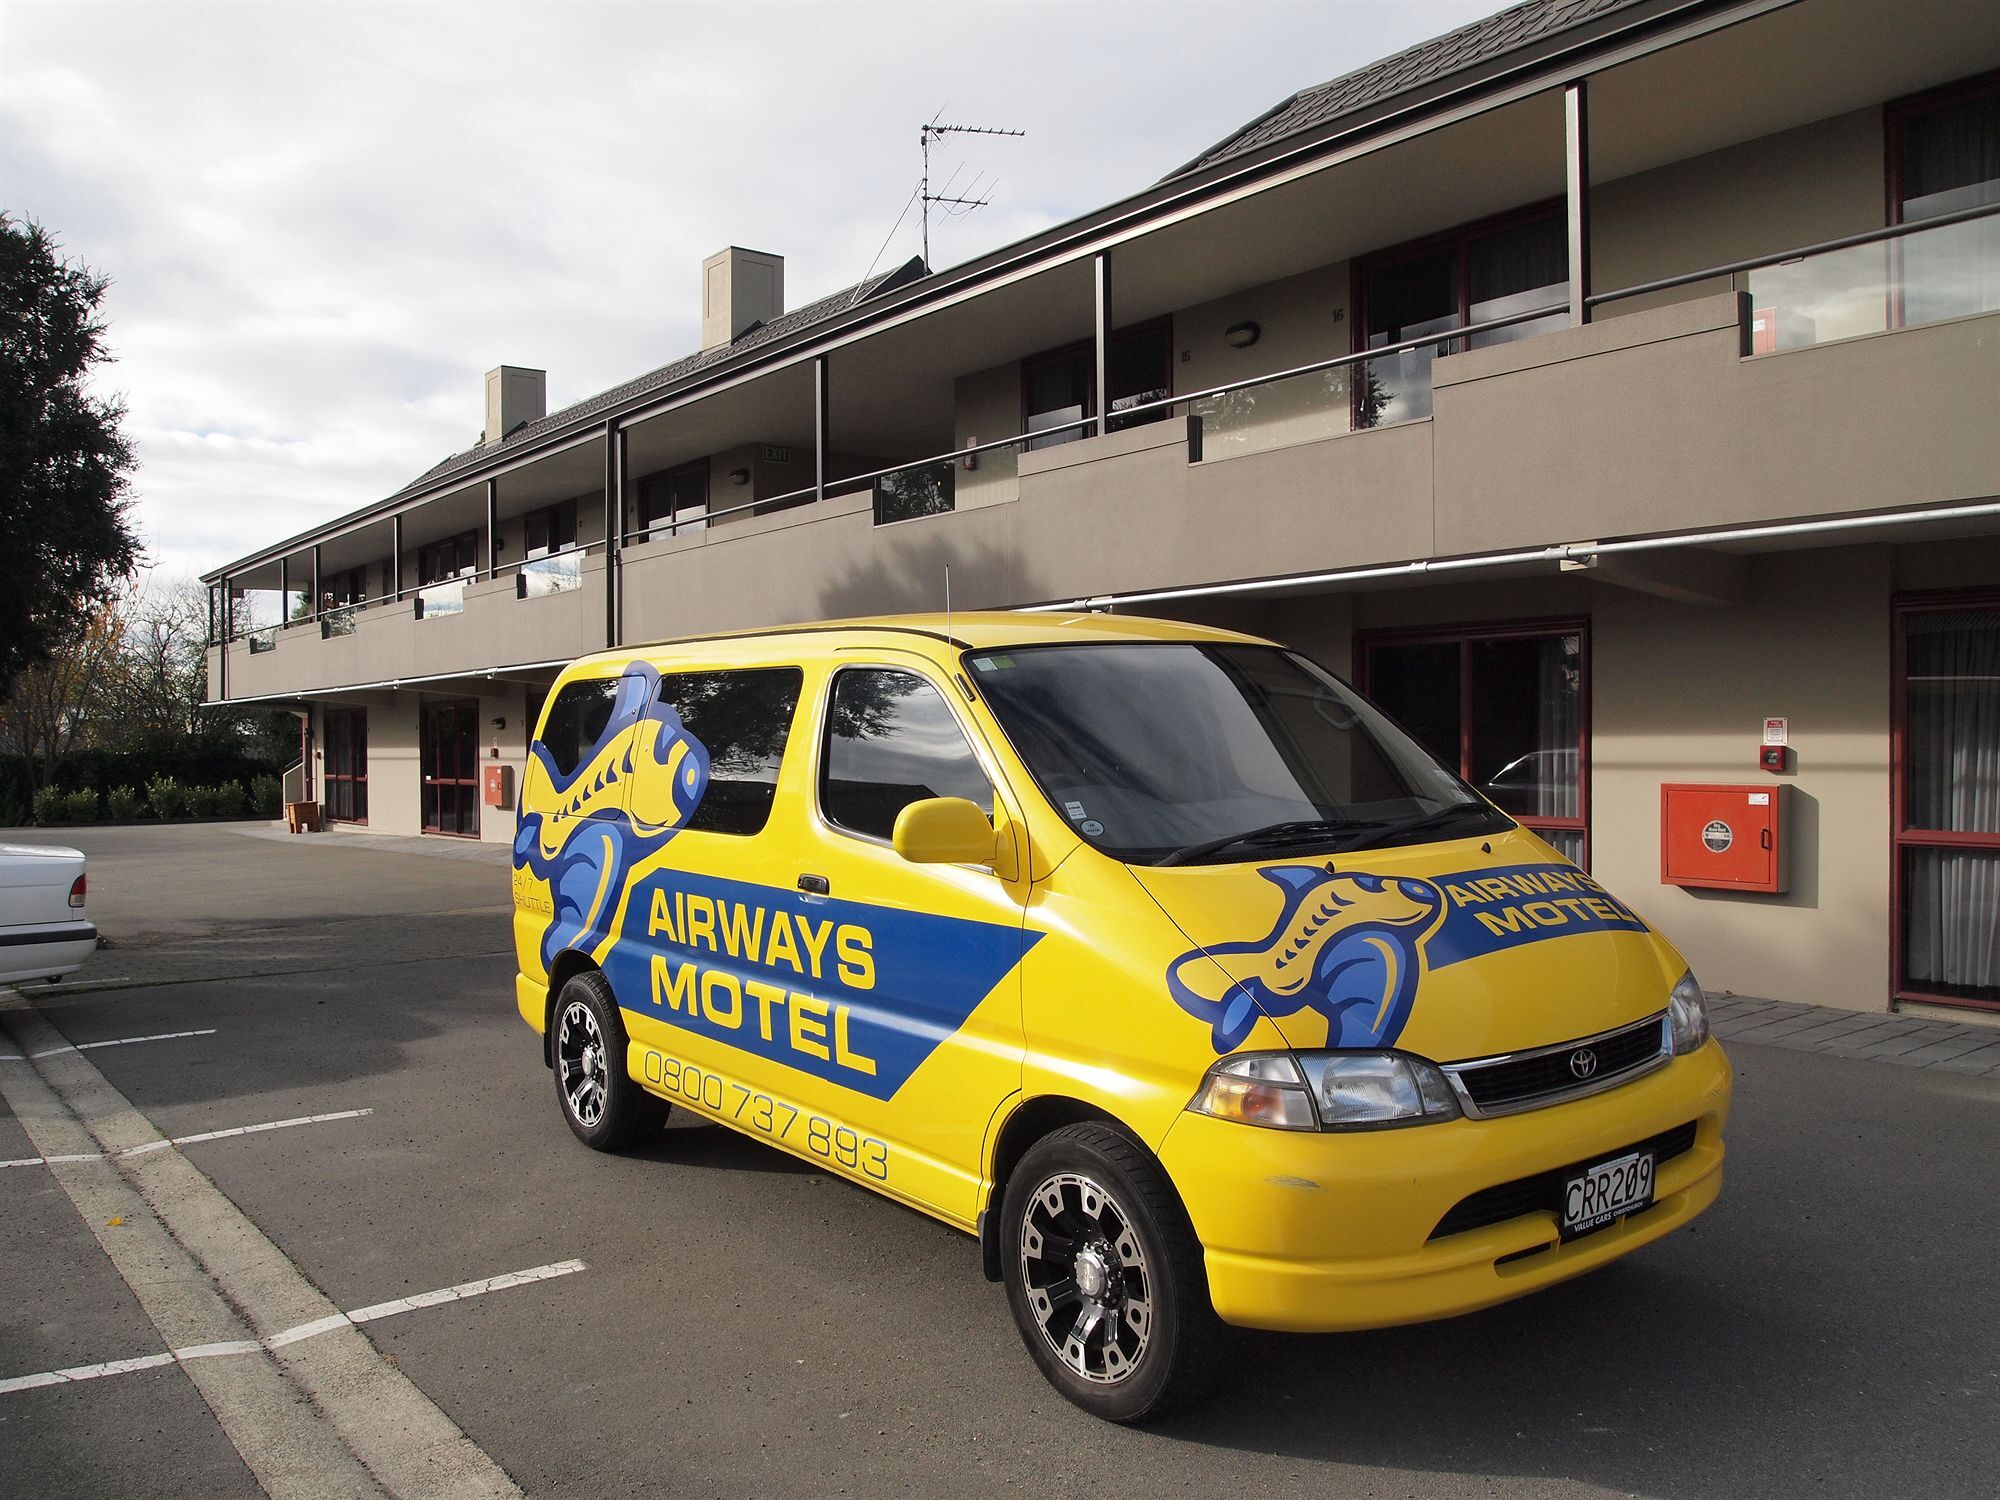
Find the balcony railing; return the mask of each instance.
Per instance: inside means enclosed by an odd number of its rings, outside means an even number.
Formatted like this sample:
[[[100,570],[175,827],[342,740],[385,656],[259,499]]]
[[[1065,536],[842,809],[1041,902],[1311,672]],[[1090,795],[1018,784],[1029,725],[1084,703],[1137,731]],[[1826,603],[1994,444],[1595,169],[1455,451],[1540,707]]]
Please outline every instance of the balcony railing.
[[[415,618],[421,620],[463,614],[465,590],[468,578],[460,577],[420,587],[415,594]]]
[[[1843,339],[2000,311],[2000,218],[1986,217],[1914,230],[1897,239],[1823,251],[1749,271],[1748,286],[1752,304],[1751,349],[1752,354],[1779,353]]]
[[[1724,283],[1744,293],[1743,356],[1778,354],[1839,340],[2000,311],[2000,203],[1987,205],[1593,294],[1583,300],[1592,312],[1629,299]],[[1395,413],[1373,396],[1384,369],[1417,373],[1428,406],[1430,355],[1568,326],[1574,308],[1565,300],[1512,312],[1508,316],[1437,329],[1393,345],[1348,353],[1181,394],[1119,399],[1105,427],[1113,431],[1174,417],[1182,418],[1190,463],[1312,442],[1395,420]],[[1096,433],[1097,418],[1062,419],[1027,432],[671,520],[653,522],[620,538],[629,545],[806,504],[821,497],[871,493],[875,525],[916,521],[1018,496],[1021,456]],[[241,588],[233,605],[217,603],[215,629],[260,654],[276,645],[268,602],[278,591]],[[582,587],[585,546],[516,564],[518,598],[542,597]],[[463,612],[466,577],[392,594],[383,603],[413,598],[418,619]],[[319,611],[322,636],[349,635],[362,602]]]
[[[582,564],[586,548],[576,547],[526,560],[519,565],[516,576],[518,598],[529,599],[577,590],[582,587]]]

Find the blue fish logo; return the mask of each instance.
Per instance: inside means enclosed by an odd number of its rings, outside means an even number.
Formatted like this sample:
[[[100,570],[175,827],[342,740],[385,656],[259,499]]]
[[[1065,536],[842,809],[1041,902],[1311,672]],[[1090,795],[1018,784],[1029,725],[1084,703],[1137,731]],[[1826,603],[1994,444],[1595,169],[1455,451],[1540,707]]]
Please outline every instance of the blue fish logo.
[[[566,948],[596,949],[608,934],[611,916],[635,866],[685,827],[709,786],[709,751],[684,728],[675,708],[660,700],[658,671],[644,663],[632,663],[617,681],[609,718],[592,747],[570,774],[562,775],[546,747],[537,741],[529,752],[550,781],[552,807],[522,813],[514,845],[514,868],[549,884],[552,914],[539,946],[545,971]]]
[[[1283,906],[1269,934],[1257,941],[1197,947],[1175,960],[1166,973],[1171,995],[1186,1012],[1211,1024],[1213,1044],[1218,1055],[1237,1049],[1263,1014],[1275,1020],[1311,1008],[1327,1018],[1330,1048],[1385,1048],[1393,1045],[1409,1019],[1421,972],[1421,944],[1442,922],[1446,904],[1438,886],[1422,879],[1339,872],[1327,866],[1275,866],[1258,871],[1283,893]]]

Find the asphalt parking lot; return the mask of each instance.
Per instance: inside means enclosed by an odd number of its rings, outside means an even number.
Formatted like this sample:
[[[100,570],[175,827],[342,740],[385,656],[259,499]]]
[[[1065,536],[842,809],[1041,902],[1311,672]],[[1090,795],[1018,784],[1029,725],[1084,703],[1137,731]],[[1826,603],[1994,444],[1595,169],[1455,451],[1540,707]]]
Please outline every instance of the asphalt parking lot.
[[[386,1401],[373,1443],[427,1443],[405,1493],[485,1493],[463,1475],[496,1473],[528,1495],[1909,1495],[1989,1495],[2000,1480],[2000,1080],[1740,1042],[1729,1182],[1720,1206],[1691,1229],[1579,1282],[1449,1324],[1338,1337],[1245,1336],[1218,1400],[1145,1431],[1110,1428],[1069,1407],[1040,1381],[969,1239],[725,1130],[677,1120],[654,1145],[622,1159],[588,1153],[563,1128],[532,1037],[513,1014],[503,856],[349,835],[290,841],[214,826],[88,830],[64,837],[91,854],[92,913],[113,941],[70,986],[36,987],[0,1018],[0,1052],[19,1055],[44,1025],[81,1051],[9,1062],[0,1169],[0,1473],[19,1496],[375,1494],[383,1473],[313,1465],[268,1434]],[[163,1355],[162,1291],[213,1297],[161,1248],[138,1253],[157,1216],[182,1242],[247,1224],[216,1263],[298,1280],[269,1295],[371,1316],[345,1329],[349,1374],[280,1409],[222,1385],[229,1353],[20,1388],[21,1377]],[[128,1102],[117,1163],[36,1164],[61,1121],[16,1118],[43,1073],[66,1101]],[[258,1305],[225,1276],[216,1316],[261,1325]],[[254,1471],[274,1450],[294,1455],[282,1487]],[[290,1269],[256,1258],[259,1235]]]

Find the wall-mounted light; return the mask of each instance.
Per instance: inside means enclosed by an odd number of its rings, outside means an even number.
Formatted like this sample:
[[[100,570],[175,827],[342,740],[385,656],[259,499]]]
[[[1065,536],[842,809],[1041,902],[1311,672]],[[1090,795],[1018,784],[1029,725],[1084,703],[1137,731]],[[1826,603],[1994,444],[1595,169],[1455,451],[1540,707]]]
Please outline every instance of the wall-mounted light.
[[[750,480],[750,470],[746,467],[738,467],[728,472],[727,479],[733,485],[739,487],[747,485]]]
[[[490,721],[491,727],[496,732],[505,730],[507,721],[504,717],[495,717]]]
[[[1254,346],[1261,338],[1261,326],[1256,322],[1247,320],[1230,326],[1225,332],[1225,340],[1229,346],[1240,349]]]

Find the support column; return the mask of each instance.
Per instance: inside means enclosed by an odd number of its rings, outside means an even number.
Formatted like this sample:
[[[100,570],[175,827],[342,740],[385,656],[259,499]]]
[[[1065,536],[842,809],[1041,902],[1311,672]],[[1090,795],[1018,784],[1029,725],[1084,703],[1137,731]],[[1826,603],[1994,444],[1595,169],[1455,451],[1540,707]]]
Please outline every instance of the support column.
[[[605,569],[606,587],[605,647],[610,650],[619,644],[619,598],[620,586],[619,533],[622,528],[622,436],[614,420],[607,420],[604,428],[605,460],[604,498]]]
[[[486,574],[487,579],[497,576],[497,556],[495,551],[497,539],[497,478],[489,478],[485,483]]]
[[[324,596],[322,578],[322,548],[320,544],[315,544],[312,549],[312,561],[311,584],[312,589],[310,617],[316,620],[321,617]]]
[[[1100,252],[1094,258],[1094,337],[1096,406],[1095,431],[1099,437],[1109,432],[1109,343],[1113,319],[1112,294],[1112,270],[1109,252]]]
[[[815,500],[822,501],[826,498],[826,492],[830,427],[830,396],[828,359],[826,355],[818,355],[814,361]]]
[[[392,602],[400,602],[403,595],[403,519],[400,512],[392,516]]]
[[[281,632],[290,622],[289,611],[289,555],[280,558],[280,589],[279,620],[276,628]]]
[[[1586,84],[1579,79],[1565,88],[1565,127],[1567,242],[1569,268],[1571,325],[1581,326],[1590,322],[1589,298],[1591,291],[1588,134]]]

